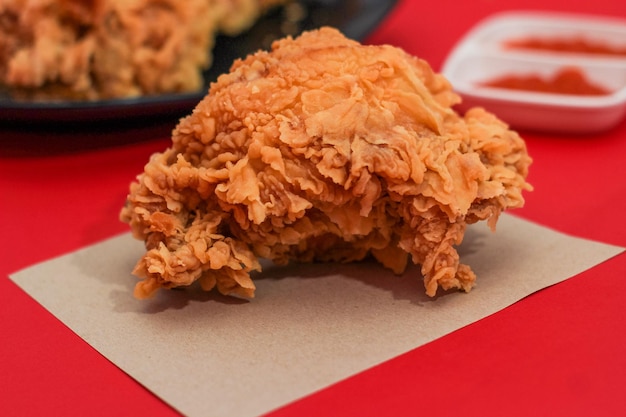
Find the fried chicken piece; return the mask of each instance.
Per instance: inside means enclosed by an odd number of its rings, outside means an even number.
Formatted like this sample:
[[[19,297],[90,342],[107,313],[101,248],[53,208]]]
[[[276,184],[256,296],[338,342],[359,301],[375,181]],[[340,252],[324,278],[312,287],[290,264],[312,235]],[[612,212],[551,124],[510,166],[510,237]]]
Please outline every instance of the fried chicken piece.
[[[109,0],[109,8],[102,22],[95,30],[98,47],[94,54],[93,74],[104,97],[119,97],[195,91],[201,88],[203,83],[201,70],[210,66],[210,50],[213,46],[215,25],[212,16],[212,11],[206,0],[189,0],[182,2],[174,0]]]
[[[210,66],[212,59],[211,52],[217,32],[221,30],[231,35],[238,34],[247,29],[274,3],[285,3],[285,0],[239,0],[59,0],[0,0],[0,84],[8,87],[16,98],[40,100],[64,99],[91,100],[198,91],[203,85],[202,71]]]
[[[93,87],[90,75],[91,58],[96,46],[95,39],[89,33],[103,11],[104,2],[99,0],[90,1],[70,0],[57,1],[49,0],[30,1],[26,0],[0,0],[0,83],[18,91],[20,96],[30,96],[33,89],[42,88],[41,95],[61,95],[73,98],[80,98]]]
[[[271,8],[288,3],[290,1],[280,0],[209,0],[216,16],[217,30],[222,33],[231,36],[235,36],[250,28],[258,19],[261,16]]]
[[[522,191],[532,189],[525,179],[531,162],[523,140],[495,116],[477,107],[460,116],[451,107],[460,101],[448,82],[425,62],[391,46],[365,46],[348,39],[334,29],[324,28],[292,38],[275,41],[270,52],[260,51],[234,63],[229,73],[221,76],[198,106],[174,129],[171,148],[154,155],[132,186],[120,219],[129,223],[135,237],[145,241],[147,252],[133,272],[143,279],[135,288],[136,297],[147,298],[158,289],[190,285],[197,280],[206,291],[216,287],[221,293],[253,298],[255,287],[249,272],[261,269],[258,258],[268,258],[276,263],[326,261],[360,261],[370,254],[391,271],[401,274],[410,261],[421,266],[426,293],[433,297],[439,288],[470,290],[476,278],[469,266],[461,264],[455,246],[461,243],[467,225],[485,219],[493,229],[502,210],[523,206]]]

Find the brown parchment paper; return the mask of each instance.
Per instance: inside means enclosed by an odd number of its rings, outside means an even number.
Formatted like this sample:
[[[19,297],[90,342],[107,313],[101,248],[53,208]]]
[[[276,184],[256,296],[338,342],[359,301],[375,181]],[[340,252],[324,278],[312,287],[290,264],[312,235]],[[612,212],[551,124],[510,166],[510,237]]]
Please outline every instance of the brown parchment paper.
[[[471,265],[478,276],[478,284],[470,294],[452,292],[432,299],[425,297],[418,266],[397,277],[374,263],[295,265],[276,267],[266,264],[263,272],[255,277],[257,297],[250,302],[203,292],[198,289],[162,291],[153,299],[141,301],[131,297],[136,280],[130,273],[144,246],[125,234],[24,270],[10,276],[18,285],[107,358],[176,409],[189,416],[250,416],[262,414],[433,340],[493,313],[544,287],[560,282],[621,252],[622,248],[572,237],[509,215],[503,215],[494,234],[484,224],[471,226],[460,249],[462,261]]]

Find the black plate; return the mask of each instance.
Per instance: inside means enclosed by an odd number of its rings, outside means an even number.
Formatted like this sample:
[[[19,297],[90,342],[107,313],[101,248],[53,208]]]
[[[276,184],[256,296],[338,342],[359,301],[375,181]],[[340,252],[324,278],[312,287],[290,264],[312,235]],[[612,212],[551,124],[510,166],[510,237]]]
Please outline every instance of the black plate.
[[[189,113],[206,94],[210,83],[216,80],[220,74],[228,72],[233,61],[261,49],[266,49],[271,41],[284,36],[283,24],[286,19],[282,10],[277,9],[264,17],[246,33],[236,37],[219,36],[212,52],[214,59],[212,66],[204,75],[205,84],[202,90],[195,93],[146,96],[129,99],[119,99],[99,101],[31,102],[13,100],[6,94],[0,92],[0,121],[13,123],[34,122],[55,123],[65,123],[90,122],[155,118],[177,118]],[[326,26],[336,27],[348,37],[357,40],[362,40],[373,30],[395,5],[396,0],[300,0],[299,2],[305,11],[304,18],[297,22],[295,33]]]

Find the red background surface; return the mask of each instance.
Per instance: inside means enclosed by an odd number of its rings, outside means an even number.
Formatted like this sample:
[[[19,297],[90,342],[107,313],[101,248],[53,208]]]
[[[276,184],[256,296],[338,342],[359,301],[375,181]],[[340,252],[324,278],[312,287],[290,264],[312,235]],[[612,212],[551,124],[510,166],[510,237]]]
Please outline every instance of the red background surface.
[[[168,124],[140,132],[112,127],[103,132],[20,131],[0,124],[0,334],[0,416],[56,415],[139,415],[164,416],[178,414],[94,350],[8,279],[9,273],[128,230],[116,219],[131,180],[139,173],[150,154],[168,145]],[[605,416],[626,415],[626,325],[623,295],[626,291],[626,254],[622,254],[565,282],[533,294],[505,310],[271,413],[272,417],[313,415],[360,416],[403,415],[526,416],[530,415]],[[565,232],[626,247],[626,121],[607,133],[590,136],[561,136],[522,131],[534,160],[530,177],[536,191],[527,194],[527,205],[515,214]],[[613,0],[576,1],[554,0],[493,0],[417,2],[404,0],[368,39],[367,43],[391,43],[428,60],[437,71],[453,45],[478,21],[497,11],[518,9],[580,12],[626,18],[626,3]]]

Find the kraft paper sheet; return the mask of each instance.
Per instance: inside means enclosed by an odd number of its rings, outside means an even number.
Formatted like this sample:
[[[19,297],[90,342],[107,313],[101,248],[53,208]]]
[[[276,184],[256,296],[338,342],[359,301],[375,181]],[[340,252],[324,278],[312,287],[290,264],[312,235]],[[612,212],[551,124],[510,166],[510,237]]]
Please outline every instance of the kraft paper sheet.
[[[425,296],[418,267],[412,267],[403,276],[397,276],[374,263],[293,265],[278,267],[265,263],[263,272],[254,276],[257,285],[256,298],[246,301],[196,289],[160,291],[154,299],[140,301],[133,298],[132,289],[137,280],[129,273],[144,251],[143,244],[124,234],[18,272],[10,277],[23,289],[108,359],[176,409],[188,416],[251,416],[263,414],[440,337],[498,311],[534,292],[569,278],[621,252],[622,248],[569,236],[510,215],[503,215],[494,234],[483,223],[470,227],[459,250],[463,262],[471,265],[478,277],[476,289],[469,293],[450,292],[431,299]]]

